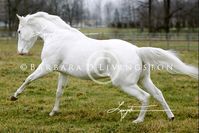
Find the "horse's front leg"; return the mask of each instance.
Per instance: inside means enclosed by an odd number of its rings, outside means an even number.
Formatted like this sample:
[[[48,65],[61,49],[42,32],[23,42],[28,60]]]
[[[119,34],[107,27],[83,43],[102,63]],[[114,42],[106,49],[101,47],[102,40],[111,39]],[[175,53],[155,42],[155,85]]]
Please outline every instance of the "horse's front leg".
[[[56,95],[55,103],[53,108],[49,115],[52,116],[59,111],[59,106],[61,97],[63,93],[63,86],[64,88],[67,84],[67,75],[61,73],[59,74],[58,83]]]
[[[20,87],[21,88],[17,89],[17,91],[13,94],[15,95],[11,96],[11,100],[13,101],[17,100],[17,96],[23,92],[26,86],[26,85],[35,80],[47,74],[53,70],[49,69],[46,69],[46,65],[43,63],[41,63],[38,67],[32,74],[28,76],[24,82]]]

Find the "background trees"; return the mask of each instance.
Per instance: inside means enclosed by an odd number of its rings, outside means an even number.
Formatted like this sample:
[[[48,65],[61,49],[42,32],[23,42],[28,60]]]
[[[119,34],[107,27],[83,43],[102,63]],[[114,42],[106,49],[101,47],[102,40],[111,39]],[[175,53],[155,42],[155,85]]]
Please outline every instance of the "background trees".
[[[0,4],[1,8],[5,8],[6,11],[3,15],[6,17],[1,17],[0,21],[6,22],[7,27],[11,30],[16,29],[18,22],[16,17],[16,13],[23,15],[34,13],[38,11],[45,11],[49,13],[61,16],[63,20],[73,26],[77,27],[84,26],[82,27],[89,26],[87,27],[93,26],[97,27],[102,26],[129,28],[129,27],[141,29],[139,30],[142,31],[147,28],[149,32],[158,32],[163,31],[167,33],[172,29],[176,29],[177,32],[180,32],[183,28],[187,28],[193,31],[199,27],[199,22],[198,18],[199,10],[198,6],[199,4],[198,0],[136,0],[119,0],[115,1],[107,0],[109,1],[99,0],[47,0],[49,1],[41,0],[0,0],[7,4]]]
[[[163,31],[167,33],[169,32],[171,28],[175,28],[178,32],[183,28],[188,28],[192,30],[197,27],[199,26],[198,23],[198,18],[197,14],[199,13],[198,2],[198,0],[148,0],[144,1],[140,1],[138,5],[139,5],[137,9],[137,13],[139,17],[139,23],[143,25],[148,28],[150,32]]]

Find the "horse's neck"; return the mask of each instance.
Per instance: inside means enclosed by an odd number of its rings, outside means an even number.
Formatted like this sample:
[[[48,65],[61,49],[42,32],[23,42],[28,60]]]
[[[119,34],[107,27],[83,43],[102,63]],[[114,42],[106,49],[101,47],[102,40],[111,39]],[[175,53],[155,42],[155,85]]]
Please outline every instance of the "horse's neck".
[[[73,34],[74,32],[76,35],[77,36],[83,36],[81,37],[85,36],[85,35],[76,29],[72,28],[70,29],[65,27],[61,27],[58,25],[56,25],[47,20],[43,19],[38,19],[34,22],[36,23],[33,25],[37,35],[41,37],[44,41],[49,37],[51,38],[53,33],[55,33],[55,34],[59,32],[60,30],[63,34],[63,31]]]

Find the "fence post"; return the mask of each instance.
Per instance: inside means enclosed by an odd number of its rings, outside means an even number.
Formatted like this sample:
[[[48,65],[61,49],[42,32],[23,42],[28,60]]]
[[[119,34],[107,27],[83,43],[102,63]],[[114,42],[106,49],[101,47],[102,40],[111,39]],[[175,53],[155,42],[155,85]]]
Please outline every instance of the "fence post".
[[[132,44],[134,44],[136,36],[136,32],[132,34]]]
[[[187,49],[189,52],[190,48],[190,33],[187,33]]]
[[[151,33],[148,33],[149,45],[150,48],[151,46]]]
[[[169,33],[166,33],[166,37],[167,47],[168,50],[170,48],[169,39]]]

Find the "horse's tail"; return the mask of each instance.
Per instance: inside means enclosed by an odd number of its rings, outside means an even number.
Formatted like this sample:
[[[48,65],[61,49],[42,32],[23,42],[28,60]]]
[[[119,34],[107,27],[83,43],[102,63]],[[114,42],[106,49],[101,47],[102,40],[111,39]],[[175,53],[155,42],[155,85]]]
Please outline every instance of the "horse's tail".
[[[194,78],[198,79],[198,68],[194,67],[195,66],[188,65],[184,63],[177,57],[175,52],[173,51],[167,51],[159,48],[145,47],[141,47],[143,48],[138,48],[137,52],[140,57],[142,60],[144,64],[148,64],[151,65],[156,66],[156,68],[161,65],[161,68],[166,68],[166,70],[172,73],[183,74],[188,75]],[[169,68],[171,69],[168,69]]]

